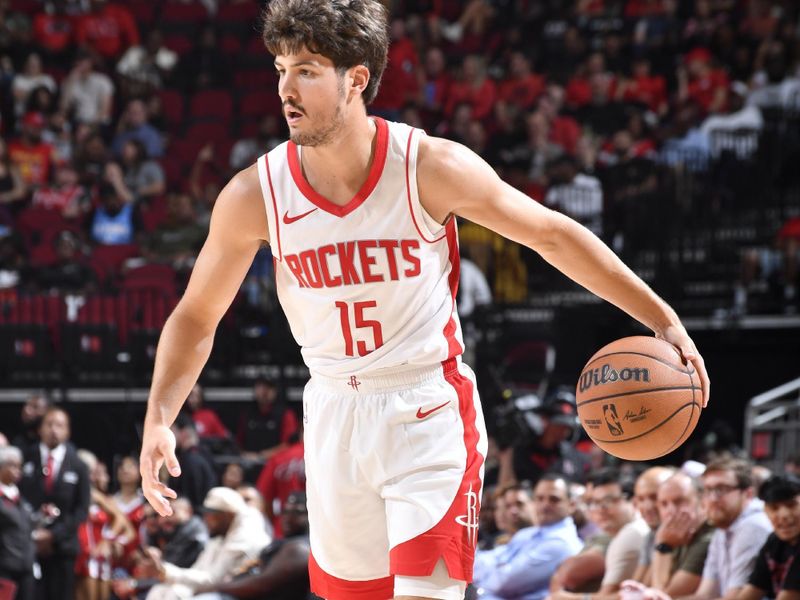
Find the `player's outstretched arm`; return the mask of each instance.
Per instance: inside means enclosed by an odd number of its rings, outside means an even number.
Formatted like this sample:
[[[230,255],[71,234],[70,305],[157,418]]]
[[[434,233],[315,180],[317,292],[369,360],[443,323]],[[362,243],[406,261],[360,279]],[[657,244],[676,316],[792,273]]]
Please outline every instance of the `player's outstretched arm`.
[[[168,498],[175,498],[175,493],[159,481],[158,472],[165,463],[171,475],[180,475],[180,469],[175,454],[175,439],[170,428],[210,354],[217,325],[233,300],[260,246],[267,240],[267,222],[256,169],[252,167],[235,176],[223,190],[215,203],[207,239],[198,257],[185,293],[164,326],[158,346],[144,429],[140,466],[144,494],[155,510],[162,515],[172,514]]]
[[[423,137],[420,142],[417,175],[421,201],[431,215],[441,223],[452,213],[484,226],[512,240],[530,247],[556,268],[597,295],[614,304],[653,330],[655,334],[676,346],[686,359],[693,362],[701,378],[705,404],[709,399],[710,385],[703,359],[673,309],[659,297],[594,234],[571,218],[547,208],[502,181],[492,168],[472,151],[457,143],[433,137]]]

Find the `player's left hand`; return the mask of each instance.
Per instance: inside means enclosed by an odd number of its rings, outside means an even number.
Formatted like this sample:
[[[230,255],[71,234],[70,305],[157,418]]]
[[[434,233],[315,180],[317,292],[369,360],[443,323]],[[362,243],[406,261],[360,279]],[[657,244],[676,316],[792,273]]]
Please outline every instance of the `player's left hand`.
[[[710,396],[710,380],[706,369],[704,360],[697,349],[694,343],[682,325],[668,327],[663,333],[656,332],[656,337],[664,340],[670,343],[676,347],[685,361],[692,363],[695,368],[700,380],[703,398],[703,409],[707,406]]]

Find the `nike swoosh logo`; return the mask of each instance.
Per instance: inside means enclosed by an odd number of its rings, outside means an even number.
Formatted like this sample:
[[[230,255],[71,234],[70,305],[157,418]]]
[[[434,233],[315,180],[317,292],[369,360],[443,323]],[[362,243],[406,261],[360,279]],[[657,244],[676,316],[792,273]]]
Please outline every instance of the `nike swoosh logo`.
[[[319,208],[315,208],[304,213],[294,216],[289,217],[288,211],[286,211],[283,217],[284,224],[288,225],[300,220],[314,212]]]
[[[444,407],[448,405],[450,401],[444,403],[427,411],[423,411],[420,407],[415,415],[418,419],[422,419],[426,417]]]

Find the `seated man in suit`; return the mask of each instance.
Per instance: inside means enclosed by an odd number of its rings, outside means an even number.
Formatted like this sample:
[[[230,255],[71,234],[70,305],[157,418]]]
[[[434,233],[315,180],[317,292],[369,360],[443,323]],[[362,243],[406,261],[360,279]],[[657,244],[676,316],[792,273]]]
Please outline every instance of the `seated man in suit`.
[[[50,600],[71,600],[73,592],[75,559],[79,549],[77,534],[78,526],[87,519],[90,500],[90,486],[87,468],[77,455],[74,447],[69,443],[70,431],[69,417],[62,408],[52,407],[46,411],[39,429],[40,443],[29,448],[25,455],[20,490],[23,498],[35,508],[37,522],[33,534],[42,575],[38,584],[44,597]]]

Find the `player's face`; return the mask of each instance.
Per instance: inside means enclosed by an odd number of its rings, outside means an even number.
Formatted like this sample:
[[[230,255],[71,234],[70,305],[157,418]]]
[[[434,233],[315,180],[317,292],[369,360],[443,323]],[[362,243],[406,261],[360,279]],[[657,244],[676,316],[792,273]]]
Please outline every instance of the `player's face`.
[[[773,525],[776,536],[784,542],[795,543],[800,537],[800,496],[795,496],[793,499],[782,502],[769,502],[765,504],[765,513]]]
[[[321,146],[331,142],[343,125],[345,107],[344,76],[338,73],[331,60],[321,55],[304,50],[294,54],[278,55],[275,59],[275,66],[279,76],[278,92],[282,102],[284,115],[288,125],[291,139],[296,144],[306,146]]]

